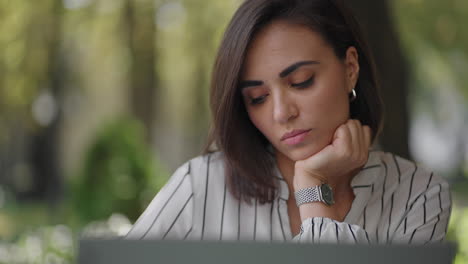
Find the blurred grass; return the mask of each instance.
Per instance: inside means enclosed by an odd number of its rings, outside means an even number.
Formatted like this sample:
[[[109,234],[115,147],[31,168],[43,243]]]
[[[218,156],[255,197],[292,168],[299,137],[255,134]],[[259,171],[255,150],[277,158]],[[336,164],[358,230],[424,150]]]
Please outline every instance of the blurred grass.
[[[37,202],[38,203],[16,204],[12,203],[8,203],[4,206],[0,212],[0,237],[4,240],[11,240],[15,239],[23,233],[29,230],[33,230],[45,225],[49,225],[51,222],[51,214],[48,213],[49,210],[45,204]]]

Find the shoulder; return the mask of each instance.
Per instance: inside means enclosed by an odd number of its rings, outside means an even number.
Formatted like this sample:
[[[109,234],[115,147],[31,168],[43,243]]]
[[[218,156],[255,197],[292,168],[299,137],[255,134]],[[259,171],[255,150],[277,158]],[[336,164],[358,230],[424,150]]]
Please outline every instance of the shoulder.
[[[386,152],[377,152],[380,161],[387,173],[390,177],[397,178],[400,183],[411,183],[411,181],[419,185],[425,183],[431,185],[436,184],[447,183],[445,179],[436,174],[435,172],[428,168],[424,165],[401,157],[392,153]]]
[[[211,169],[217,167],[224,166],[224,159],[223,161],[222,153],[218,151],[219,152],[214,152],[201,155],[191,159],[182,166],[186,166],[191,168],[191,173],[199,173],[204,169],[210,168]]]
[[[392,153],[378,151],[375,153],[382,166],[382,172],[385,176],[379,180],[384,182],[385,188],[391,192],[402,193],[406,193],[410,200],[415,200],[425,193],[449,192],[449,186],[447,181],[436,173],[423,165],[406,159]]]
[[[186,168],[185,170],[193,177],[198,178],[202,177],[206,177],[206,174],[209,174],[213,172],[218,174],[220,171],[224,171],[224,161],[221,152],[213,152],[209,153],[195,157],[183,164],[178,170],[181,170],[181,168]]]
[[[215,185],[220,181],[224,186],[224,161],[223,156],[221,152],[214,152],[201,155],[191,159],[182,165],[174,172],[173,177],[182,174],[186,174],[190,177],[193,189],[195,190],[204,189],[208,183],[208,180],[210,185]]]

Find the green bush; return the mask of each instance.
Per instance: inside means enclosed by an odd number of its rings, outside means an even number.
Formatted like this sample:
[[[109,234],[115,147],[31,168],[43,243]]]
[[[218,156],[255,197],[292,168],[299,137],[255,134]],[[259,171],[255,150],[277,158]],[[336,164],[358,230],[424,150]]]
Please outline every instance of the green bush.
[[[167,179],[167,173],[161,167],[149,150],[144,141],[143,126],[135,120],[125,118],[104,126],[98,133],[85,155],[83,166],[79,175],[73,185],[73,201],[76,213],[82,224],[95,220],[108,218],[111,214],[116,212],[124,214],[133,222],[137,219],[152,198],[157,192]]]

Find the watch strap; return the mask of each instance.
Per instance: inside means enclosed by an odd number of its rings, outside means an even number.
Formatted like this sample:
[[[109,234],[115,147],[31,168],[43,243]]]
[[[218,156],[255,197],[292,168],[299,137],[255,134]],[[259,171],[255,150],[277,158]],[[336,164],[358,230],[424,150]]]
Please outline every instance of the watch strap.
[[[299,206],[305,203],[320,202],[324,202],[322,198],[320,187],[321,186],[313,186],[315,187],[310,187],[301,189],[295,192],[295,197],[297,206]]]

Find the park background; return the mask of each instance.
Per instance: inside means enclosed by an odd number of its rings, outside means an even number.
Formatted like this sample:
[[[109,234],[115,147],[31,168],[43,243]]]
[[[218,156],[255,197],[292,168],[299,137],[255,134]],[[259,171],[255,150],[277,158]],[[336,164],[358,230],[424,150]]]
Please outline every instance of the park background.
[[[239,0],[0,0],[0,263],[74,263],[78,237],[110,237],[124,235],[174,170],[182,163],[200,153],[205,143],[210,119],[208,100],[210,74],[216,50],[229,19],[240,4]],[[447,239],[458,243],[457,263],[468,263],[468,32],[464,27],[468,22],[468,0],[353,0],[348,2],[362,25],[374,52],[382,84],[382,93],[386,106],[386,125],[379,141],[379,147],[423,164],[448,180],[452,188],[454,206]]]

